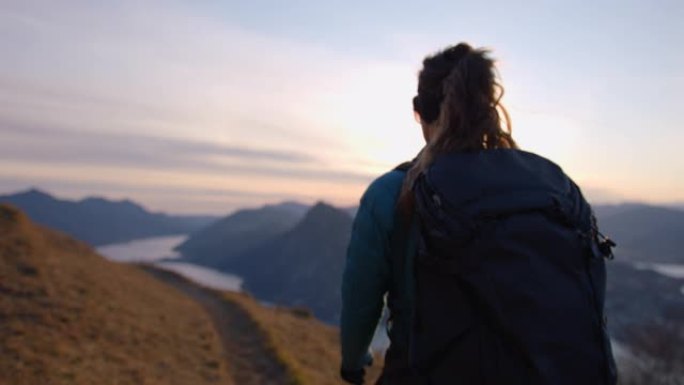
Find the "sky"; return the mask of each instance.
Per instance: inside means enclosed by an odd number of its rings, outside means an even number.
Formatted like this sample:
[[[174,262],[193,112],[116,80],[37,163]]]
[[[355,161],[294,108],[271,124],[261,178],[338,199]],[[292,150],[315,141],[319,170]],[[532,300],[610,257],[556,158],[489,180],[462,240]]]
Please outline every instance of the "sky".
[[[684,140],[681,107],[684,97],[684,2],[680,1],[390,1],[147,1],[63,1],[0,0],[0,194],[36,187],[72,200],[94,195],[115,199],[131,198],[154,211],[218,214],[288,199],[311,203],[320,199],[341,206],[356,205],[368,183],[397,164],[414,156],[424,143],[410,107],[422,58],[446,46],[463,41],[492,50],[506,92],[503,101],[511,114],[514,136],[523,148],[554,160],[579,184],[593,203],[636,201],[657,204],[684,204],[684,164],[679,151]]]

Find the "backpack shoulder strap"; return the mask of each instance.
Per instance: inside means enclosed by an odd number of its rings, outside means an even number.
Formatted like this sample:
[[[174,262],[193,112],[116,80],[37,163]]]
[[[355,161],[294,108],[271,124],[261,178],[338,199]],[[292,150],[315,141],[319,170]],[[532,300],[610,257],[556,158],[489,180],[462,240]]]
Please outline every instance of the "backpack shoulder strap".
[[[408,172],[408,170],[410,170],[414,163],[414,161],[408,161],[404,162],[395,167],[394,170],[397,171]]]
[[[413,214],[410,218],[406,218],[406,214],[402,213],[397,203],[394,210],[394,218],[390,240],[390,249],[395,256],[399,250],[400,251],[405,250],[407,237],[413,220]],[[412,168],[416,161],[414,158],[413,160],[404,162],[398,165],[394,169],[394,171],[398,171],[406,173]]]
[[[412,312],[412,309],[400,309],[397,305],[401,302],[407,301],[405,289],[406,284],[405,279],[407,276],[407,249],[409,245],[408,239],[410,235],[411,229],[412,218],[406,218],[397,205],[394,210],[394,218],[389,241],[389,255],[387,256],[391,267],[392,277],[392,283],[390,286],[390,292],[387,299],[390,310],[390,316],[387,321],[391,324],[398,315],[393,313],[397,311]],[[408,335],[406,341],[393,341],[396,350],[401,351],[401,360],[406,360],[408,357]],[[412,166],[413,162],[404,162],[396,167],[394,170],[406,173]],[[404,313],[403,317],[409,320],[413,315]]]
[[[396,259],[396,254],[400,254],[406,247],[406,240],[409,230],[412,218],[406,218],[397,205],[395,205],[394,214],[394,218],[390,240],[390,249],[392,256],[392,260]],[[407,161],[400,164],[394,168],[394,171],[400,171],[406,173],[410,170],[414,163],[414,161]]]

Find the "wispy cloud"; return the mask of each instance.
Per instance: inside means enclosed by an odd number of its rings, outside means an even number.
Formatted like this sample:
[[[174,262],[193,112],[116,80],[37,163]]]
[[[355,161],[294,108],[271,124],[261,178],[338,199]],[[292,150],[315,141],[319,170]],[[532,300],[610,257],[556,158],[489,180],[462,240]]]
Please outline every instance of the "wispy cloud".
[[[125,168],[152,169],[183,172],[193,171],[219,174],[229,177],[233,175],[258,175],[284,179],[296,178],[329,180],[343,182],[366,182],[371,178],[368,174],[346,171],[339,168],[321,167],[318,159],[309,153],[272,149],[230,145],[194,140],[156,137],[144,135],[84,132],[78,132],[66,130],[43,130],[0,121],[0,136],[4,137],[0,145],[0,160],[38,164],[106,166],[115,166]],[[43,170],[48,175],[52,170]]]
[[[194,7],[179,4],[124,0],[115,4],[72,1],[49,4],[33,1],[0,4],[0,50],[14,53],[0,63],[0,183],[14,186],[19,182],[39,186],[44,184],[83,189],[84,195],[105,187],[112,193],[126,187],[134,197],[150,187],[147,181],[163,182],[164,178],[174,180],[166,188],[201,191],[219,182],[221,191],[252,191],[251,199],[316,195],[349,203],[355,201],[362,188],[372,178],[369,172],[355,166],[370,161],[357,146],[355,132],[363,132],[340,106],[350,107],[349,85],[366,70],[384,74],[382,63],[341,55],[326,48],[250,31],[226,23]],[[227,194],[238,200],[249,197]]]
[[[218,196],[217,208],[230,196],[230,205],[278,196],[316,196],[353,203],[372,176],[415,154],[423,142],[409,108],[421,55],[461,38],[492,47],[500,63],[516,133],[526,148],[557,160],[574,176],[595,188],[624,192],[628,199],[681,200],[683,162],[676,162],[682,137],[681,116],[676,107],[681,97],[681,52],[672,48],[682,46],[681,4],[658,7],[640,3],[618,8],[597,2],[537,5],[531,8],[502,2],[496,6],[474,2],[443,2],[433,7],[408,1],[337,5],[331,22],[329,6],[299,3],[290,7],[276,1],[228,3],[127,0],[108,2],[23,0],[0,2],[0,52],[6,53],[0,61],[0,186],[51,184],[75,194],[126,190],[158,208],[181,206],[185,195],[171,192],[210,189],[253,192],[251,197],[232,194]],[[145,192],[164,185],[168,199]]]
[[[87,132],[53,129],[46,130],[38,129],[24,125],[0,120],[0,134],[4,139],[0,146],[0,157],[17,160],[62,161],[80,161],[94,163],[110,163],[137,164],[150,162],[150,165],[172,166],[182,164],[187,161],[213,158],[220,159],[235,159],[247,162],[270,161],[294,164],[310,163],[316,161],[312,155],[300,152],[232,145],[188,139],[149,136],[144,134],[139,135]]]

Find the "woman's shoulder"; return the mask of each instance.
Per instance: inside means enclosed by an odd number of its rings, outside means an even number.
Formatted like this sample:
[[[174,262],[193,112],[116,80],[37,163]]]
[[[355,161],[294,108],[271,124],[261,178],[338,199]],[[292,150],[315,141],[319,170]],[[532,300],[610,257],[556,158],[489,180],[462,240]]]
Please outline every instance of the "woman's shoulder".
[[[404,176],[407,174],[403,171],[397,170],[392,170],[381,175],[374,180],[368,187],[365,194],[378,195],[398,195],[404,182]]]
[[[395,209],[397,202],[403,183],[405,172],[397,170],[392,170],[375,179],[368,187],[361,200],[360,210],[366,211],[379,222],[382,227],[390,228],[393,222]]]
[[[392,198],[397,199],[402,186],[405,175],[405,171],[396,170],[392,170],[376,178],[368,187],[364,196],[365,198],[384,199]]]

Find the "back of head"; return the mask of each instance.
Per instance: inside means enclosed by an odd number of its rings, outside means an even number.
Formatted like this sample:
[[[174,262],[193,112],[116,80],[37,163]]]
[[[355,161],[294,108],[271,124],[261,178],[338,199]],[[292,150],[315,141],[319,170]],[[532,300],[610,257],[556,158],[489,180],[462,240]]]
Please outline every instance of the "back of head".
[[[418,94],[414,99],[414,108],[421,118],[422,124],[431,125],[434,133],[428,144],[429,147],[437,147],[438,151],[467,150],[474,150],[494,148],[510,148],[516,146],[510,135],[510,125],[508,117],[500,102],[504,90],[497,82],[494,61],[488,57],[488,51],[481,49],[475,49],[464,42],[445,49],[424,59],[422,69],[419,74],[418,85]]]
[[[438,154],[455,151],[474,151],[501,148],[518,148],[511,135],[510,120],[506,111],[500,102],[504,90],[498,82],[494,61],[489,57],[487,49],[476,49],[465,43],[462,43],[449,47],[425,58],[418,79],[418,94],[413,100],[414,110],[419,115],[423,130],[430,133],[426,136],[427,144],[408,173],[402,195],[402,204],[411,205],[409,192],[416,179],[432,162]]]

